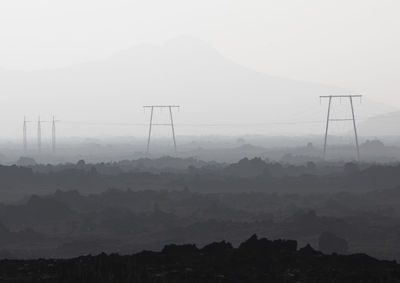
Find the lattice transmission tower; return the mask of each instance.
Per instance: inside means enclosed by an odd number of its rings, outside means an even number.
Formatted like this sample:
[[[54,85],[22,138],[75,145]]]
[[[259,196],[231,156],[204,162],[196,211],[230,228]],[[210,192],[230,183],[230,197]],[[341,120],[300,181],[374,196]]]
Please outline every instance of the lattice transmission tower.
[[[360,98],[360,101],[362,96],[360,95],[330,95],[326,96],[320,96],[320,99],[328,99],[328,107],[326,124],[325,135],[324,144],[323,155],[324,159],[326,158],[327,146],[328,136],[329,124],[330,122],[339,121],[352,121],[353,125],[355,139],[355,143],[357,156],[357,160],[359,163],[360,159],[360,156],[359,143],[357,131],[355,115],[353,102],[353,98]],[[330,116],[331,110],[332,100],[337,98],[341,99],[342,98],[347,98],[349,99],[350,109],[351,107],[352,118],[345,118],[331,119]]]
[[[177,105],[146,105],[142,107],[145,109],[149,108],[150,110],[150,115],[149,128],[147,145],[147,149],[146,151],[149,155],[151,139],[152,129],[153,126],[170,126],[172,131],[172,135],[174,146],[174,150],[176,154],[177,150],[177,147],[175,134],[175,130],[172,110],[174,109],[178,109],[181,107]],[[155,109],[168,109],[170,118],[170,123],[153,123],[154,108]]]
[[[28,146],[27,129],[27,124],[32,121],[30,121],[26,120],[26,118],[24,115],[23,126],[23,148],[24,154],[26,154],[28,150]]]

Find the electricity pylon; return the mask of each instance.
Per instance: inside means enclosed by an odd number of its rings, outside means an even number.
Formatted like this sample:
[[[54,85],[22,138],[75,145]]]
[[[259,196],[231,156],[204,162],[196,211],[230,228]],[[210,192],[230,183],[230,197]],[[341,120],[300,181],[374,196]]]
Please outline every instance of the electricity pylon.
[[[42,134],[41,129],[42,123],[48,123],[51,121],[41,120],[40,116],[38,117],[37,126],[37,140],[38,152],[41,153],[42,151]],[[55,131],[52,133],[55,134]]]
[[[324,149],[323,154],[324,160],[326,157],[327,146],[328,134],[329,126],[329,122],[336,121],[351,121],[353,122],[353,126],[355,138],[355,142],[357,154],[357,160],[359,163],[360,159],[360,154],[358,137],[356,123],[354,108],[353,103],[353,98],[360,98],[361,100],[362,95],[331,95],[327,96],[320,96],[320,99],[328,98],[328,108],[326,124],[325,136],[324,143]],[[336,99],[334,98],[349,98],[349,101],[352,114],[352,118],[348,119],[346,118],[332,119],[330,118],[331,106],[332,99]]]
[[[52,151],[54,155],[56,152],[56,122],[59,122],[59,120],[55,120],[55,119],[53,115],[52,122]]]
[[[24,115],[23,128],[23,148],[24,154],[26,154],[28,149],[27,132],[27,123],[31,122],[29,121],[27,121],[25,116]]]
[[[42,149],[41,132],[41,122],[42,122],[40,118],[40,116],[38,117],[37,128],[37,140],[38,152],[40,153]]]
[[[178,108],[181,106],[173,105],[145,105],[147,106],[143,106],[143,108],[150,108],[151,110],[149,126],[148,140],[147,145],[147,154],[149,154],[150,148],[151,136],[152,130],[152,126],[171,126],[172,133],[174,145],[174,149],[175,153],[177,152],[177,148],[176,141],[174,124],[172,110],[174,108]],[[166,108],[169,110],[170,118],[170,123],[156,124],[153,123],[153,119],[154,109],[156,108],[162,109]]]

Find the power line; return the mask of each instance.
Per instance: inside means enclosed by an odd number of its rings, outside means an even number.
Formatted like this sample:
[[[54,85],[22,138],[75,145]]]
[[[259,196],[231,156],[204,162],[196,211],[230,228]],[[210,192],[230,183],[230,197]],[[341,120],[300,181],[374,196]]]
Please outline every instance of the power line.
[[[312,124],[319,124],[326,123],[326,120],[315,120],[293,121],[285,121],[280,121],[269,122],[249,123],[174,123],[174,127],[178,126],[181,127],[220,127],[241,126],[245,127],[250,126],[257,126],[280,125],[289,125]],[[82,121],[76,121],[60,120],[55,121],[62,124],[80,125],[105,126],[141,126],[139,127],[149,126],[149,123],[133,123],[111,122],[104,122]],[[372,117],[375,119],[381,119],[388,120],[393,119],[400,118],[400,115],[396,116],[384,117]],[[152,126],[170,126],[170,123],[153,123]],[[371,116],[366,118],[358,118],[354,121],[366,121],[372,118]],[[331,119],[331,121],[344,121],[348,119]],[[41,122],[46,122],[45,120]]]
[[[316,120],[312,121],[280,121],[272,122],[250,123],[174,123],[174,126],[187,127],[204,127],[241,126],[254,126],[277,125],[287,125],[310,124],[318,124],[326,122],[321,120],[319,121]],[[148,123],[130,123],[108,122],[98,122],[76,121],[59,121],[60,123],[65,124],[89,125],[98,126],[148,126]],[[152,123],[153,126],[170,126],[170,123]],[[358,122],[363,119],[357,119]]]

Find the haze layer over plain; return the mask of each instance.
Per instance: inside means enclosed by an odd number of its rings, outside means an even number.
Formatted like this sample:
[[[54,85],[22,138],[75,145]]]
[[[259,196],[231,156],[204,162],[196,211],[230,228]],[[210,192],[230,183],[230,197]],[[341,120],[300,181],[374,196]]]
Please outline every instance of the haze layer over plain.
[[[1,4],[0,31],[2,42],[0,49],[0,65],[6,69],[48,69],[39,71],[26,72],[2,70],[0,78],[1,103],[7,106],[1,114],[1,120],[9,122],[3,128],[3,135],[9,137],[20,135],[20,125],[23,114],[34,120],[39,114],[46,120],[53,114],[65,121],[96,121],[142,123],[146,120],[140,109],[143,104],[154,103],[180,104],[184,107],[177,118],[180,123],[255,123],[309,120],[323,120],[326,107],[320,107],[317,96],[343,90],[359,92],[372,99],[398,106],[399,56],[397,51],[399,46],[397,13],[400,5],[394,1],[336,1],[332,2],[308,1],[251,2],[245,1],[201,1],[155,1],[143,3],[123,1],[71,1],[60,4],[50,1],[14,1]],[[321,125],[288,128],[279,126],[245,130],[250,132],[267,133],[308,133],[320,131]],[[74,126],[66,126],[62,132],[66,135],[93,134],[105,133],[105,128]],[[111,127],[106,129],[111,134],[146,134],[145,129]],[[364,102],[367,115],[373,115],[393,109]],[[301,83],[264,75],[255,71],[261,71],[274,76],[288,77],[303,81],[313,81],[321,84]],[[182,34],[188,34],[202,40],[184,37],[168,41]],[[225,133],[231,133],[231,129],[225,128]],[[242,133],[243,127],[234,131]],[[192,128],[185,133],[194,133]],[[323,84],[339,86],[328,87]]]

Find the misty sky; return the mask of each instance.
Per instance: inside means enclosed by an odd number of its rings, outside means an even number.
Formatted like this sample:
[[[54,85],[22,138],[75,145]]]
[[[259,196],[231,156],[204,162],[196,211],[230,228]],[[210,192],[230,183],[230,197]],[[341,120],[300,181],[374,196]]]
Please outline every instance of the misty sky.
[[[105,1],[73,0],[65,1],[43,0],[0,1],[0,69],[52,69],[86,62],[103,60],[122,50],[144,44],[163,44],[170,39],[184,35],[189,35],[204,41],[235,62],[270,75],[326,84],[356,91],[372,99],[400,108],[400,36],[400,1],[342,0],[329,1],[313,0],[296,1],[292,0],[264,1],[205,0],[201,1],[176,0],[160,1],[127,1],[121,0]],[[15,98],[9,108],[14,109],[25,102]]]
[[[219,1],[212,0],[198,1],[177,0],[159,1],[125,1],[121,0],[105,1],[72,0],[66,1],[42,0],[0,1],[0,67],[5,68],[45,68],[72,64],[106,57],[115,52],[145,42],[160,43],[182,34],[189,34],[208,42],[225,55],[242,64],[267,73],[302,80],[326,83],[356,89],[371,97],[379,98],[400,106],[400,36],[400,2],[395,0],[347,0],[323,1],[317,0],[295,1]]]

